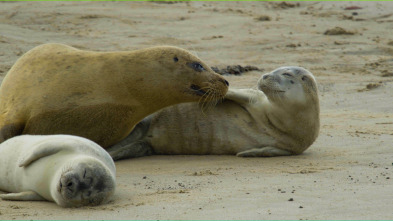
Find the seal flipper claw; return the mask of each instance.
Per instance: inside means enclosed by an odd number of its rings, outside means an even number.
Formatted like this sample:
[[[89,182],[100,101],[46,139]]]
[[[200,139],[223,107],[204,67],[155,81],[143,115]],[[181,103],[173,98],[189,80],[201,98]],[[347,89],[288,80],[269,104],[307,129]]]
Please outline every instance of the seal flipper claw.
[[[236,156],[239,157],[267,157],[284,156],[288,156],[293,155],[291,152],[273,147],[264,147],[262,148],[255,148],[237,153]]]
[[[3,200],[20,201],[45,201],[45,199],[33,191],[26,191],[24,192],[16,193],[0,194],[0,198]]]

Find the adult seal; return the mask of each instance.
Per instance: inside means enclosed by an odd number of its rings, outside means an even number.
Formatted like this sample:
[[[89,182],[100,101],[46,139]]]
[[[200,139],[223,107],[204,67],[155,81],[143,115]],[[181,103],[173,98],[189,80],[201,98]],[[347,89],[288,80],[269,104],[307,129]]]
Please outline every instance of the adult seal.
[[[46,44],[37,47],[24,54],[13,66],[5,77],[0,88],[0,142],[21,134],[36,134],[40,135],[61,134],[75,135],[87,138],[106,148],[117,143],[128,135],[136,124],[145,117],[164,107],[184,102],[209,101],[221,99],[226,94],[228,87],[228,82],[213,71],[198,58],[187,51],[176,47],[164,46],[124,52],[98,52],[78,50],[72,47],[60,44]]]
[[[318,135],[320,126],[318,90],[314,75],[304,68],[290,66],[292,67],[282,67],[262,76],[257,83],[257,90],[249,89],[230,89],[225,97],[224,102],[207,112],[201,113],[196,104],[182,104],[167,108],[144,119],[127,138],[108,150],[111,155],[115,160],[125,158],[142,156],[152,154],[235,154],[241,157],[267,157],[293,155],[302,153],[314,142]]]
[[[65,135],[48,135],[44,136],[22,135],[10,139],[0,144],[0,190],[12,193],[5,194],[1,194],[0,198],[4,200],[42,200],[55,201],[59,206],[67,207],[94,206],[108,201],[115,191],[115,179],[116,171],[114,163],[112,159],[107,152],[95,143],[87,139],[75,136]]]

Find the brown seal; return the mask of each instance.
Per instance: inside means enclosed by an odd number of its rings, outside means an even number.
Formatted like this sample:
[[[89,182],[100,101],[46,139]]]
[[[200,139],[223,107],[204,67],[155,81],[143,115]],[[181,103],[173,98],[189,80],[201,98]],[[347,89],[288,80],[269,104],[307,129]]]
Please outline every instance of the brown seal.
[[[228,82],[212,70],[198,58],[187,51],[176,47],[167,46],[155,47],[133,51],[115,52],[98,52],[78,50],[72,47],[60,44],[45,44],[32,49],[21,57],[10,70],[4,79],[0,88],[0,142],[21,134],[37,134],[41,135],[58,134],[78,135],[94,141],[105,148],[117,143],[128,135],[136,124],[145,117],[164,107],[185,102],[207,101],[221,99],[227,92]]]
[[[212,109],[204,113],[194,103],[181,104],[166,108],[144,119],[127,138],[107,150],[114,160],[125,158],[142,156],[152,154],[235,154],[242,157],[263,157],[299,154],[306,150],[314,142],[318,135],[320,122],[319,115],[319,103],[317,85],[313,74],[302,67],[282,67],[262,76],[257,83],[258,89],[229,89],[224,101]]]

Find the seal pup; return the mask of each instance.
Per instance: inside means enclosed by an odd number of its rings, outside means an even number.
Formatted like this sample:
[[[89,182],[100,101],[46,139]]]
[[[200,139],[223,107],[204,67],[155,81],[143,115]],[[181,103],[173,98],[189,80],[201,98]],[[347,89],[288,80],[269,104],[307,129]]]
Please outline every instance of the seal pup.
[[[282,67],[264,75],[258,80],[257,89],[229,89],[224,101],[203,115],[195,103],[181,104],[166,108],[144,119],[126,139],[107,150],[115,160],[132,157],[136,157],[153,154],[235,154],[240,157],[267,157],[293,155],[302,153],[314,142],[318,135],[320,122],[319,115],[319,102],[317,85],[314,77],[310,71],[300,67],[292,66],[288,67]]]
[[[59,205],[65,207],[75,207],[100,205],[99,204],[107,202],[113,194],[115,190],[116,169],[113,161],[109,154],[97,144],[87,139],[81,137],[66,135],[47,135],[43,136],[35,135],[22,135],[10,139],[0,144],[0,190],[12,193],[5,194],[1,194],[0,198],[4,200],[43,200],[54,201]]]
[[[16,62],[5,77],[0,88],[0,142],[21,134],[36,134],[40,135],[61,134],[75,135],[87,138],[106,148],[119,142],[129,134],[135,125],[145,117],[167,106],[185,102],[209,101],[222,99],[228,88],[228,82],[222,77],[216,73],[198,58],[187,51],[176,47],[166,46],[155,47],[133,51],[115,52],[103,52],[85,51],[61,44],[44,44],[29,51]]]

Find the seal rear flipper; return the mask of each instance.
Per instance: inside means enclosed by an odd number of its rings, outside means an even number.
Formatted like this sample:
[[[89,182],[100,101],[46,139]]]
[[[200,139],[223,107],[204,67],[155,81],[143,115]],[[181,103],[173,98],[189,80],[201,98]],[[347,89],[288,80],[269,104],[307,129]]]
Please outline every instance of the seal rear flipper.
[[[16,193],[0,194],[0,198],[3,200],[20,201],[45,201],[45,199],[33,191],[26,191],[24,192]]]
[[[147,156],[149,156],[153,154],[153,150],[151,146],[146,142],[142,141],[143,142],[137,142],[129,144],[123,145],[116,145],[107,150],[110,155],[114,161],[122,159],[133,158]]]
[[[261,148],[255,148],[237,153],[236,156],[241,157],[266,157],[285,156],[289,156],[294,154],[291,152],[273,147],[263,147]]]
[[[118,160],[122,159],[133,158],[152,155],[153,151],[152,147],[144,140],[148,132],[151,123],[152,115],[150,115],[142,120],[141,122],[137,124],[130,134],[120,142],[106,149],[106,150],[111,156],[113,160]]]

